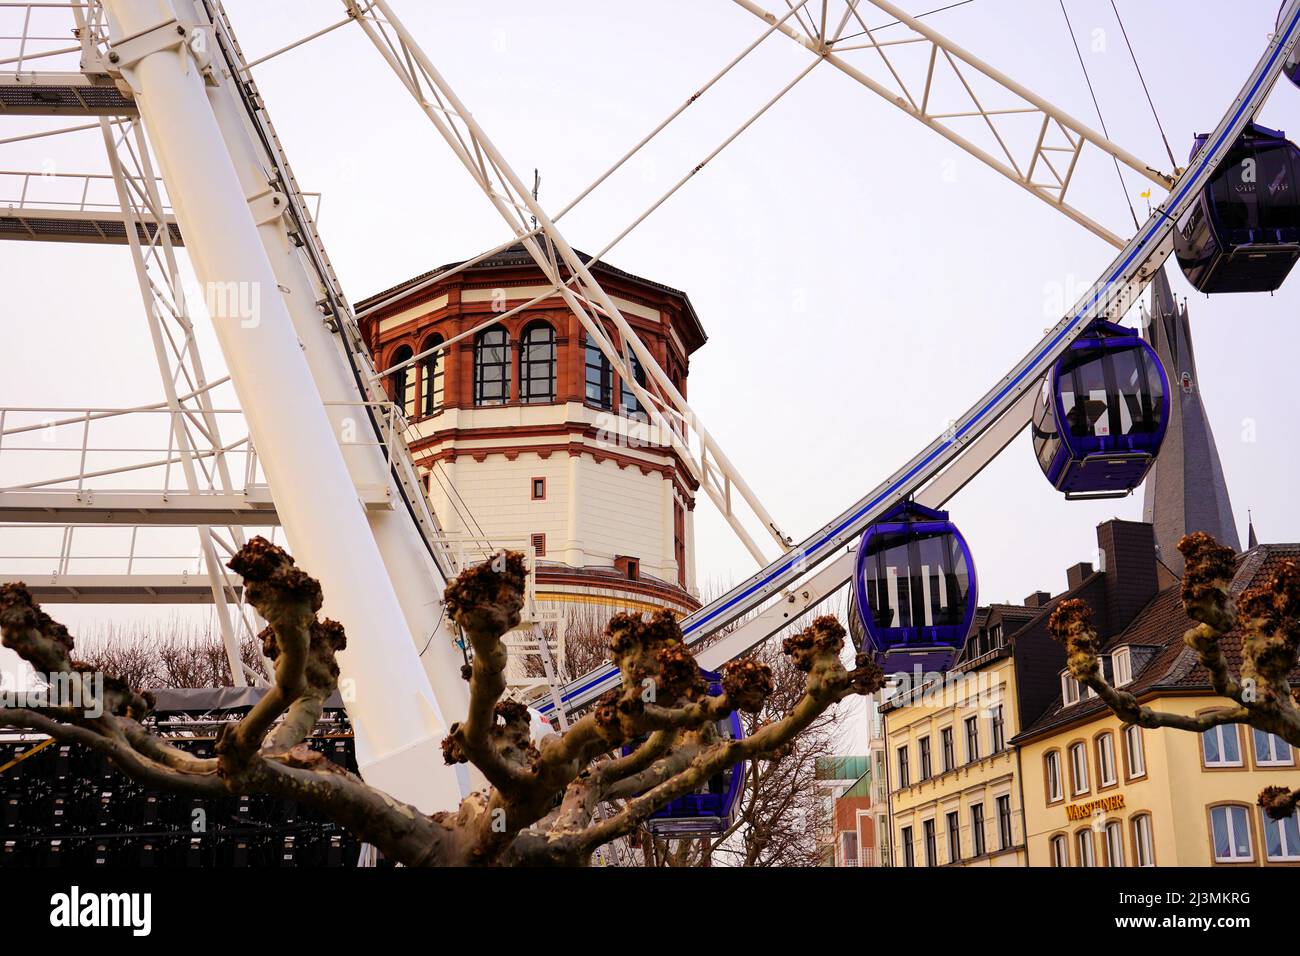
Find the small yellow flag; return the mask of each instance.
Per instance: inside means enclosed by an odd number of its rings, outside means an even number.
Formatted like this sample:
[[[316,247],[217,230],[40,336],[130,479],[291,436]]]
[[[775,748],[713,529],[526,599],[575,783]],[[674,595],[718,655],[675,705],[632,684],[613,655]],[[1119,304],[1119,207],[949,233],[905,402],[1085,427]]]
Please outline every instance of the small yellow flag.
[[[1140,198],[1149,199],[1151,196],[1151,191],[1148,187],[1148,189],[1140,193],[1139,196]]]

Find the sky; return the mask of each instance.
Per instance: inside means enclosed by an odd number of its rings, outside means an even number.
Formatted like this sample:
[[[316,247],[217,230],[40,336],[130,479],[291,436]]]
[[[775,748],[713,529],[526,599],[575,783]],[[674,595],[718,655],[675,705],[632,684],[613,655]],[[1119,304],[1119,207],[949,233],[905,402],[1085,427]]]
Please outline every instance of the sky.
[[[608,262],[688,292],[710,338],[690,366],[690,403],[777,521],[797,539],[811,533],[907,461],[1012,367],[1113,258],[1113,248],[825,63],[817,67],[609,254]],[[542,205],[556,212],[763,31],[762,23],[731,0],[657,0],[651,4],[502,0],[495,3],[392,1],[430,57],[523,179],[540,169]],[[348,26],[255,68],[258,83],[303,189],[321,192],[320,229],[347,293],[353,302],[444,262],[467,258],[508,238],[505,226],[360,32]],[[0,358],[0,406],[109,406],[158,401],[161,392],[127,252],[121,248],[8,243],[0,251],[0,313],[9,337]],[[1173,290],[1189,299],[1201,382],[1243,539],[1248,507],[1262,541],[1300,541],[1300,519],[1290,501],[1300,424],[1293,411],[1300,278],[1271,295],[1200,297],[1173,268]],[[984,603],[1065,588],[1065,567],[1094,557],[1096,524],[1112,517],[1141,518],[1141,496],[1091,503],[1065,501],[1041,476],[1025,434],[948,504],[973,549]],[[1196,133],[1212,130],[1260,55],[1274,22],[1275,0],[1217,3],[1116,0],[1161,121],[1181,164]],[[596,251],[715,148],[808,63],[808,52],[775,35],[559,224],[574,247]],[[1100,126],[1056,0],[974,0],[925,21],[1073,116]],[[1171,167],[1109,0],[1066,0],[1111,139],[1158,169]],[[340,18],[342,5],[324,0],[226,0],[244,52],[253,60]],[[1133,232],[1126,196],[1145,218],[1144,180],[1098,161],[1081,165],[1071,195],[1124,238]],[[714,592],[753,573],[753,561],[701,494],[695,521],[700,585]],[[98,132],[1,146],[0,169],[104,170]],[[1300,92],[1282,80],[1258,118],[1267,126],[1300,132]],[[60,613],[74,625],[149,611],[79,606]],[[45,120],[12,118],[0,138],[51,126]],[[210,374],[220,374],[220,354],[205,331],[202,338]],[[0,530],[0,556],[21,549],[12,533]],[[942,4],[903,1],[914,14]]]

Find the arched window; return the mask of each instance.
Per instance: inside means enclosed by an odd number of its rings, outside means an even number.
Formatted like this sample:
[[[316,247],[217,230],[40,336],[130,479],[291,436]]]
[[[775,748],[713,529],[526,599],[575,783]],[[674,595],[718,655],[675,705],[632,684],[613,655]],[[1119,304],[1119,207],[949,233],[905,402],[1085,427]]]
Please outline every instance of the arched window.
[[[626,381],[620,380],[621,401],[623,412],[627,417],[647,420],[648,416],[638,399]],[[637,384],[644,389],[646,385],[646,376],[643,368],[637,356],[629,349],[628,354],[630,365],[630,369]]]
[[[520,359],[520,399],[525,403],[548,403],[554,401],[556,393],[556,336],[553,328],[545,322],[535,322],[524,330],[521,340]]]
[[[445,399],[445,351],[440,351],[424,358],[421,364],[421,396],[422,414],[426,416],[432,415],[442,410]],[[426,339],[421,348],[422,353],[442,345],[444,340],[441,336],[435,334]]]
[[[409,365],[393,372],[390,377],[390,397],[399,407],[408,419],[415,417],[416,408],[415,377],[414,371]],[[408,361],[414,354],[410,346],[403,345],[397,348],[389,357],[389,367]]]
[[[494,405],[506,403],[510,397],[511,375],[511,351],[508,334],[499,326],[482,331],[476,338],[474,353],[474,405]]]
[[[613,400],[612,371],[609,361],[596,343],[588,335],[586,339],[585,354],[585,400],[588,404],[605,409],[611,409]]]

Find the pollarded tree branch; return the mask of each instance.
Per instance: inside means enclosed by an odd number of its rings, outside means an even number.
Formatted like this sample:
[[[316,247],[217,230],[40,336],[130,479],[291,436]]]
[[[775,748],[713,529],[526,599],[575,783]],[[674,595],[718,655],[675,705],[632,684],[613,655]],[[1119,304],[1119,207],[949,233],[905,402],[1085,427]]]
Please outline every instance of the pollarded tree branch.
[[[1101,647],[1088,605],[1078,599],[1061,602],[1049,619],[1049,630],[1066,646],[1068,667],[1073,677],[1093,690],[1125,724],[1153,728],[1166,727],[1198,733],[1223,724],[1244,724],[1281,737],[1294,747],[1300,747],[1300,713],[1288,680],[1300,649],[1300,569],[1293,561],[1284,561],[1262,585],[1246,590],[1235,604],[1230,591],[1236,560],[1235,551],[1218,545],[1210,535],[1200,532],[1184,537],[1178,545],[1187,562],[1181,593],[1187,615],[1199,623],[1184,634],[1184,643],[1195,652],[1216,693],[1233,701],[1233,705],[1193,716],[1161,712],[1141,704],[1132,692],[1112,686],[1104,677],[1100,660]],[[1300,793],[1271,786],[1260,794],[1260,805],[1277,820],[1294,812]],[[1233,674],[1221,647],[1222,638],[1237,627],[1241,634],[1241,674]]]

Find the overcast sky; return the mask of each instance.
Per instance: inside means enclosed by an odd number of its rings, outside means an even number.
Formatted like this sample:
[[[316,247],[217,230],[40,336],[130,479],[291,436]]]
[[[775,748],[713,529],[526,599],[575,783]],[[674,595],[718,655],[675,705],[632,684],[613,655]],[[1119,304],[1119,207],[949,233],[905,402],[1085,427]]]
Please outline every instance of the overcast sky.
[[[1114,257],[1109,246],[832,68],[822,64],[607,257],[616,266],[688,291],[710,338],[691,366],[690,397],[701,417],[778,521],[797,538],[810,533],[910,458],[1012,366]],[[426,50],[515,168],[528,178],[540,168],[542,205],[555,212],[763,30],[761,22],[729,0],[437,2],[393,1]],[[256,68],[257,80],[303,188],[323,193],[320,229],[352,301],[447,261],[467,258],[506,239],[505,227],[361,33],[350,26]],[[0,249],[6,347],[0,405],[102,406],[158,401],[162,396],[125,249],[10,243]],[[1248,506],[1263,541],[1300,541],[1300,520],[1290,500],[1298,441],[1293,360],[1300,279],[1273,295],[1198,297],[1174,268],[1174,291],[1190,296],[1201,382],[1243,538]],[[973,548],[984,602],[1064,589],[1066,566],[1093,556],[1096,524],[1110,517],[1141,518],[1141,496],[1098,503],[1066,502],[1041,476],[1025,434],[949,505]],[[1213,128],[1263,50],[1276,12],[1276,0],[1222,3],[1117,0],[1179,163],[1185,162],[1192,135]],[[810,54],[775,35],[630,165],[562,220],[563,233],[579,249],[598,250],[796,74]],[[1099,126],[1057,0],[975,0],[926,21],[1076,117]],[[1069,0],[1067,5],[1112,138],[1160,170],[1170,165],[1108,0]],[[226,0],[246,55],[253,59],[339,18],[342,5],[324,0]],[[1073,198],[1125,237],[1133,233],[1125,193],[1145,218],[1144,181],[1127,172],[1122,191],[1111,165],[1081,167]],[[701,494],[695,533],[701,584],[711,590],[750,574],[754,564]],[[3,169],[104,170],[99,133],[4,147]],[[1268,125],[1300,133],[1300,92],[1282,81],[1259,118]],[[75,621],[144,613],[133,609],[80,608],[63,616]],[[51,124],[22,118],[8,120],[0,138]],[[209,371],[220,371],[220,354],[207,348]],[[906,2],[914,13],[941,4]]]

